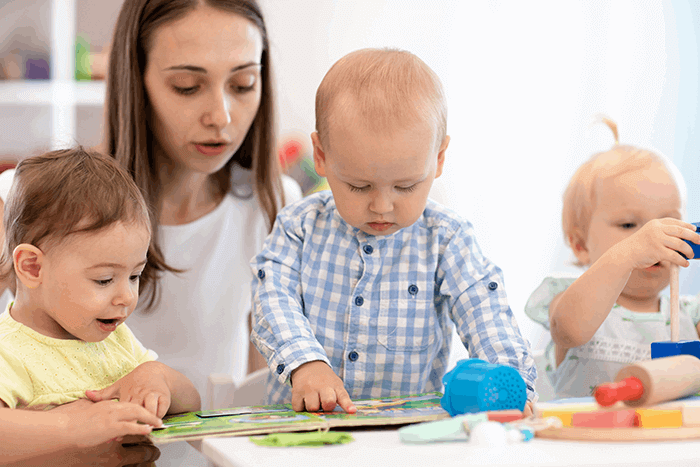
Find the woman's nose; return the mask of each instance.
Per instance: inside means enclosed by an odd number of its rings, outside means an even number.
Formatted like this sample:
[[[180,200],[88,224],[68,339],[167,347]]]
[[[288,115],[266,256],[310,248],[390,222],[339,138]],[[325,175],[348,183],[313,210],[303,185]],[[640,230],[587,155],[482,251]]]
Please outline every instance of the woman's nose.
[[[207,110],[203,117],[203,122],[205,126],[213,126],[219,129],[226,127],[231,121],[231,106],[230,97],[222,92],[215,92],[212,96]]]

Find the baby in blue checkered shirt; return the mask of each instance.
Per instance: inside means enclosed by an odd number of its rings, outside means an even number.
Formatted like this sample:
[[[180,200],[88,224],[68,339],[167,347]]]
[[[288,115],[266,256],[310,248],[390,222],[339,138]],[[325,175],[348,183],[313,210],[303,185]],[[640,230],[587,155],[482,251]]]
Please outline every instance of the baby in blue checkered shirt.
[[[449,139],[446,133],[446,103],[440,80],[424,62],[406,51],[383,49],[363,49],[344,56],[328,71],[316,95],[316,131],[312,135],[316,171],[327,179],[331,189],[310,196],[281,210],[260,254],[252,259],[253,330],[250,337],[272,370],[268,382],[268,403],[290,402],[296,411],[333,410],[337,404],[350,414],[356,411],[352,399],[394,397],[441,390],[454,327],[472,357],[517,368],[526,383],[529,401],[533,401],[536,372],[528,342],[521,335],[506,298],[501,270],[481,255],[470,223],[427,198],[433,181],[441,175]]]

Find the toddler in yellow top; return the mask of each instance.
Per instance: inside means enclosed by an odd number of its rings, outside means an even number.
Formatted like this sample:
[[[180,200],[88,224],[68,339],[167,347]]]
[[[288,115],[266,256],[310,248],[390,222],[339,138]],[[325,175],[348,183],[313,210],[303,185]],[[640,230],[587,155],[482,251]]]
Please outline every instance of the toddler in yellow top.
[[[78,148],[58,151],[24,160],[18,166],[4,212],[5,241],[2,262],[5,279],[14,280],[16,287],[15,300],[0,317],[0,407],[46,409],[83,398],[96,402],[113,399],[138,404],[156,416],[200,409],[200,397],[193,385],[184,375],[156,361],[156,354],[144,348],[124,323],[137,304],[140,287],[148,286],[149,278],[140,283],[140,276],[146,264],[151,235],[148,209],[142,195],[130,176],[111,158]],[[133,419],[133,434],[145,434]]]

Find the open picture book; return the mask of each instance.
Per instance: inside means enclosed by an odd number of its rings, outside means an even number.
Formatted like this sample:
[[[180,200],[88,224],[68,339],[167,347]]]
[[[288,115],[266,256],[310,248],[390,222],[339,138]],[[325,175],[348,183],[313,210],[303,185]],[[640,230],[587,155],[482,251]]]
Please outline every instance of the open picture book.
[[[440,405],[441,393],[436,392],[395,398],[388,398],[353,401],[358,411],[354,414],[347,414],[339,406],[332,412],[296,412],[292,409],[291,404],[243,407],[219,410],[193,412],[163,417],[164,428],[153,430],[149,437],[155,443],[160,444],[178,441],[189,441],[214,436],[236,436],[266,434],[280,432],[311,431],[343,427],[400,425],[449,418],[449,414]]]

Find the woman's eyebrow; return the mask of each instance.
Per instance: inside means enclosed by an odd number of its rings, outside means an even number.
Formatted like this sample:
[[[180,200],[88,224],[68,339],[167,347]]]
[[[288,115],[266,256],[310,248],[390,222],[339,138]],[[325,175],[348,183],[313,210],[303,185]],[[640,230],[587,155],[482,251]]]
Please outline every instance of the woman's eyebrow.
[[[204,68],[192,65],[176,65],[171,67],[165,68],[165,71],[178,70],[190,71],[205,74],[207,74],[207,70]],[[232,68],[230,71],[231,73],[236,72],[243,69],[256,66],[261,66],[261,63],[250,62],[248,63],[242,64]]]

